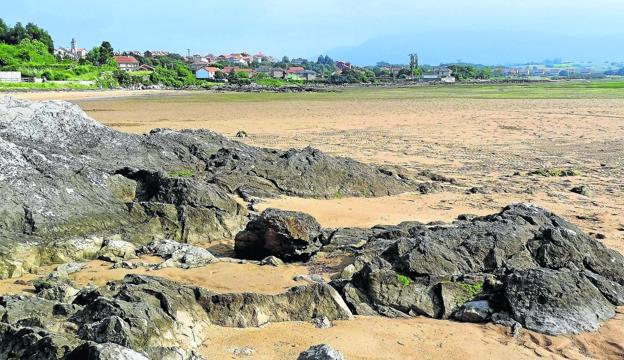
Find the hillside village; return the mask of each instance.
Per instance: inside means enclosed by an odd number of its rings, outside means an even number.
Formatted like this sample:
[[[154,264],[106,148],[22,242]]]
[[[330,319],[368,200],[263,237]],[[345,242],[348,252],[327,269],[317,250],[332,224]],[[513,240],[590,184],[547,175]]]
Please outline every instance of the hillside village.
[[[307,84],[372,84],[417,83],[450,84],[457,82],[509,81],[543,81],[567,79],[597,79],[616,76],[624,76],[624,63],[578,64],[555,59],[533,64],[524,64],[513,66],[489,66],[460,63],[452,63],[433,66],[420,64],[416,53],[406,55],[407,64],[391,64],[383,62],[368,66],[355,66],[346,59],[333,59],[326,55],[321,55],[315,60],[300,58],[291,59],[286,56],[279,58],[260,52],[255,53],[245,52],[222,54],[191,55],[190,50],[186,56],[161,50],[135,51],[116,51],[109,42],[105,41],[90,50],[79,46],[76,38],[72,39],[68,47],[60,46],[55,47],[51,37],[42,29],[30,23],[24,28],[19,22],[12,28],[2,22],[5,34],[0,33],[0,88],[84,89],[95,88],[208,88],[221,85],[256,85],[270,87]]]

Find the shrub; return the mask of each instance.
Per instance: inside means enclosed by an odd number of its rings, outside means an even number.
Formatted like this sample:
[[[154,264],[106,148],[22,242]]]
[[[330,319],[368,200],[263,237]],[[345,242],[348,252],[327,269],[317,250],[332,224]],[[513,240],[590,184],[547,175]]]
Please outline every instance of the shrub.
[[[397,276],[397,281],[405,287],[411,285],[413,282],[408,276],[401,274],[397,272],[396,274]]]

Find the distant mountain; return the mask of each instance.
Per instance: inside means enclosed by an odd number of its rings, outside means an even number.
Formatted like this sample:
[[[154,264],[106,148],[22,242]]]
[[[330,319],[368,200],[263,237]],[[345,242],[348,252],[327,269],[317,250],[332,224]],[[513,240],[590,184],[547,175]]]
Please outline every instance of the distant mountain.
[[[536,33],[532,32],[478,31],[446,31],[415,34],[407,34],[374,38],[357,46],[331,49],[326,53],[334,59],[346,59],[360,66],[373,65],[380,61],[392,63],[409,63],[408,53],[415,52],[419,54],[421,64],[435,64],[458,61],[495,65],[541,61],[547,58],[561,58],[565,60],[588,61],[624,60],[624,34],[604,36],[571,36]]]

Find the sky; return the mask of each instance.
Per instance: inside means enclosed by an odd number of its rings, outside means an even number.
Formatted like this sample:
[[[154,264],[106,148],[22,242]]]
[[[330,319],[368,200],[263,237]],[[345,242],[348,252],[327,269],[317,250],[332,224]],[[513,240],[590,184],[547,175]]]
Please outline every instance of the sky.
[[[448,42],[448,34],[470,32],[474,34],[513,34],[510,42],[525,33],[537,42],[541,36],[552,39],[562,36],[588,39],[606,37],[624,39],[624,0],[451,0],[417,1],[379,0],[375,1],[335,0],[296,1],[274,0],[201,1],[197,0],[107,0],[103,1],[83,0],[1,0],[0,17],[10,24],[17,22],[34,22],[50,32],[57,46],[68,46],[74,36],[81,47],[91,48],[104,40],[110,41],[116,50],[140,50],[157,49],[185,53],[190,49],[192,53],[264,52],[276,56],[314,58],[320,54],[364,44],[375,44],[375,40],[392,39],[398,37],[410,39],[409,49],[399,49],[408,53],[416,48],[424,59],[431,63],[466,58],[460,54],[454,54],[450,51],[427,58],[427,49],[418,49],[419,38],[427,36],[430,44],[442,32],[447,35],[439,40]],[[502,63],[515,60],[495,47],[470,60],[478,62],[480,59]],[[379,60],[390,60],[380,53]],[[544,58],[559,54],[544,54]],[[404,41],[396,46],[406,46]],[[440,46],[451,46],[442,42]]]

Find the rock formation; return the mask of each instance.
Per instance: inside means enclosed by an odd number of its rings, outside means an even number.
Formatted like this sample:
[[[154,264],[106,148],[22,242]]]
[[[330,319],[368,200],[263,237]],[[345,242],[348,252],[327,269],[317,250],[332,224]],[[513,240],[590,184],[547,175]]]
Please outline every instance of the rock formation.
[[[398,231],[394,229],[372,236],[361,250],[350,274],[334,282],[356,314],[367,315],[376,313],[396,317],[421,315],[442,319],[453,318],[464,321],[489,321],[495,314],[498,319],[507,315],[528,329],[553,335],[597,330],[601,322],[615,316],[615,306],[624,305],[624,257],[583,233],[580,229],[557,216],[542,209],[530,205],[518,204],[507,207],[498,214],[466,220],[460,220],[445,226],[412,225]]]
[[[84,288],[76,295],[70,298],[49,300],[36,296],[0,296],[0,358],[18,357],[48,359],[73,359],[80,354],[102,353],[139,354],[154,359],[181,354],[185,356],[176,358],[191,359],[202,342],[202,333],[206,326],[213,325],[232,327],[260,326],[270,322],[297,321],[310,321],[321,316],[330,320],[348,320],[353,316],[344,301],[330,285],[317,283],[293,288],[282,294],[266,295],[252,293],[218,294],[202,288],[186,286],[161,278],[128,274],[124,280],[110,283],[104,288]]]
[[[65,102],[53,101],[36,103],[5,97],[0,100],[0,191],[4,200],[0,205],[0,278],[14,277],[33,270],[41,264],[60,263],[96,257],[111,241],[122,240],[139,246],[154,240],[168,239],[194,243],[231,238],[247,224],[247,210],[233,197],[241,196],[247,199],[257,196],[267,197],[283,195],[329,198],[337,195],[370,196],[393,194],[417,188],[417,184],[397,169],[383,169],[347,159],[328,156],[312,148],[284,151],[251,147],[206,130],[177,130],[157,129],[146,135],[127,134],[113,130],[88,117],[79,107]]]

